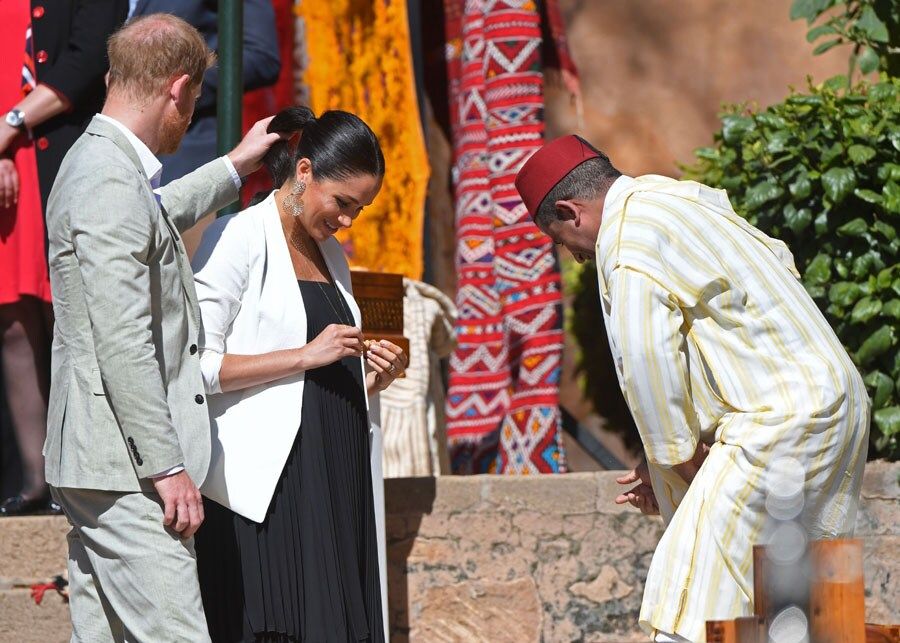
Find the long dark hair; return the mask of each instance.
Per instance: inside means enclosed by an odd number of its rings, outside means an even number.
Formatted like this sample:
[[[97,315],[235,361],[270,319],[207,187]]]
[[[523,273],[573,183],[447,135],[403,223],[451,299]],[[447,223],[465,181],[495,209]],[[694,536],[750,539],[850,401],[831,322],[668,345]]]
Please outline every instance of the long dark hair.
[[[270,133],[292,134],[301,133],[296,145],[287,140],[276,142],[265,155],[263,162],[271,176],[275,187],[280,187],[294,175],[297,162],[302,158],[310,159],[313,179],[340,180],[363,174],[381,177],[385,171],[384,156],[377,138],[367,124],[354,114],[339,110],[326,111],[317,119],[312,110],[304,106],[284,108],[273,119],[266,130]],[[252,200],[257,201],[259,194]]]

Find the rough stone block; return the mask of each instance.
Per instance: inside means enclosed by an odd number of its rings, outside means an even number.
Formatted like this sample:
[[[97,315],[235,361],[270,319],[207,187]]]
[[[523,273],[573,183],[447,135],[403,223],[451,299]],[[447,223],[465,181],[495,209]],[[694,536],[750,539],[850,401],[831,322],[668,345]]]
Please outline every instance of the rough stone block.
[[[67,567],[67,549],[66,534],[70,527],[63,516],[35,516],[33,517],[9,518],[0,518],[0,578],[12,578],[42,580],[61,574]]]
[[[469,581],[445,587],[432,588],[416,599],[421,605],[417,620],[410,632],[410,641],[445,642],[515,641],[536,641],[540,639],[542,613],[535,584],[532,579],[524,578],[504,583],[481,581]]]
[[[0,643],[62,643],[70,640],[71,632],[68,606],[58,594],[46,593],[40,606],[35,604],[28,590],[18,589],[14,590],[0,591]]]

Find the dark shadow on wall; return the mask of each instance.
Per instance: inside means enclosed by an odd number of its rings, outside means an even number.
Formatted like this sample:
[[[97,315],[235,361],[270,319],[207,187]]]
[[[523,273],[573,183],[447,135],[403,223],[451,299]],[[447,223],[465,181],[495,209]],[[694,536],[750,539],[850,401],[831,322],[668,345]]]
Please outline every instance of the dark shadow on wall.
[[[410,599],[409,595],[407,562],[419,530],[424,515],[431,513],[436,495],[437,478],[397,478],[385,480],[386,525],[387,537],[389,619],[390,623],[390,643],[408,643],[410,632],[409,611]]]

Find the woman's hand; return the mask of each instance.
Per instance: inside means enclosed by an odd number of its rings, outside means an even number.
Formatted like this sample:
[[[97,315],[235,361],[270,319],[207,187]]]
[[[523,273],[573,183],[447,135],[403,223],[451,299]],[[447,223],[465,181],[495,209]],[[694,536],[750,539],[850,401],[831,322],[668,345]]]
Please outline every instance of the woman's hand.
[[[19,185],[18,174],[13,161],[5,158],[0,158],[0,207],[9,208],[15,205],[18,199]]]
[[[355,327],[336,324],[330,324],[317,337],[301,349],[303,353],[305,371],[331,364],[347,357],[358,357],[363,354],[365,347],[360,329]]]
[[[372,371],[367,379],[367,388],[370,394],[384,390],[399,376],[403,373],[408,364],[408,358],[400,347],[386,340],[367,342],[366,362]]]

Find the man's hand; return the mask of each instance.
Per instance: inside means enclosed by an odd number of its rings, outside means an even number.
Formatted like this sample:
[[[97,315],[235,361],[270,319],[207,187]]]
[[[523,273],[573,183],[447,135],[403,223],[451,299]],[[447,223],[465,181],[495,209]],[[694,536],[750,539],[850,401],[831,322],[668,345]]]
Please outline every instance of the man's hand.
[[[152,480],[154,486],[164,503],[164,525],[172,527],[184,540],[193,536],[204,520],[204,515],[202,499],[200,492],[185,470],[177,473]]]
[[[658,503],[650,479],[649,470],[644,459],[634,470],[616,479],[619,484],[628,485],[639,482],[637,486],[616,497],[615,503],[619,505],[629,503],[647,515],[659,515]]]
[[[263,158],[272,145],[283,137],[277,133],[267,133],[267,128],[274,115],[256,122],[249,130],[243,139],[228,155],[237,172],[242,178],[247,176],[261,167]]]
[[[709,446],[702,442],[700,442],[697,447],[694,454],[691,459],[686,462],[673,466],[672,470],[677,474],[690,486],[694,478],[698,473],[710,450]]]

